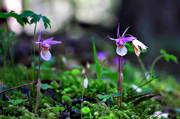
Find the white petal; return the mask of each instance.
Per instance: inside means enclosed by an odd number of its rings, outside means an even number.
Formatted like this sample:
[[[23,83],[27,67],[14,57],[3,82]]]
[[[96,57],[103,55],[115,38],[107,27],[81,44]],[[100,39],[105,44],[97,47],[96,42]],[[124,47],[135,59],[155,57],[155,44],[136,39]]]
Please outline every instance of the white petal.
[[[125,56],[127,53],[127,49],[124,45],[121,49],[118,47],[116,49],[116,53],[121,56]]]
[[[88,84],[88,80],[89,79],[85,78],[83,84],[85,89],[86,87],[87,89]]]
[[[132,41],[132,43],[137,49],[138,45],[142,50],[146,50],[147,48],[147,46],[146,46],[141,42],[135,39],[135,40]]]
[[[45,51],[41,50],[40,54],[43,60],[44,58],[45,61],[49,61],[50,60],[52,55],[51,54],[49,50],[47,51]]]

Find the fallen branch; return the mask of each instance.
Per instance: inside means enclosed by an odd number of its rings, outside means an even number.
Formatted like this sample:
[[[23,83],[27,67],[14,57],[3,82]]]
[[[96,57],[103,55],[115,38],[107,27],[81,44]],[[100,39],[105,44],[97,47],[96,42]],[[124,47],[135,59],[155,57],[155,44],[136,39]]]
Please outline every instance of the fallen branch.
[[[28,85],[37,83],[37,81],[33,81],[31,82],[26,84],[20,85],[16,87],[10,88],[6,90],[0,92],[0,94],[2,94],[6,92],[8,92],[12,90],[16,90],[15,89],[23,87]]]

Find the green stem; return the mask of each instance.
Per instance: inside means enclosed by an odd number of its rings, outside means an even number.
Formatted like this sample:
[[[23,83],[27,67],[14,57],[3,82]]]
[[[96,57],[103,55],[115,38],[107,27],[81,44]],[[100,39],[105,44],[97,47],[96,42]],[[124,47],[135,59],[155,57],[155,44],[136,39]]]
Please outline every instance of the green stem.
[[[144,74],[145,80],[146,78],[146,72],[147,72],[145,68],[144,64],[141,59],[140,56],[137,56],[139,62],[142,70]]]
[[[81,107],[81,111],[83,107],[83,101],[84,91],[84,87],[82,85],[83,90],[82,91],[82,98]],[[81,119],[82,119],[82,111],[81,113]]]
[[[10,53],[11,66],[12,66],[15,77],[15,79],[17,79],[17,75],[14,63],[11,49],[10,43],[9,30],[8,23],[8,19],[6,19],[6,25],[7,33],[8,43],[9,55]]]
[[[161,56],[156,57],[151,66],[150,70],[151,76],[153,72],[153,70],[154,68],[156,63],[162,58],[165,56],[163,55],[159,55]]]
[[[33,53],[34,54],[33,58],[34,60],[33,65],[34,63],[33,72],[33,81],[35,78],[35,68],[36,64],[35,60],[36,62],[35,57],[36,45],[35,46],[36,38],[35,40],[36,33],[37,23],[35,23],[34,31],[33,35],[34,43],[33,42],[34,46]]]

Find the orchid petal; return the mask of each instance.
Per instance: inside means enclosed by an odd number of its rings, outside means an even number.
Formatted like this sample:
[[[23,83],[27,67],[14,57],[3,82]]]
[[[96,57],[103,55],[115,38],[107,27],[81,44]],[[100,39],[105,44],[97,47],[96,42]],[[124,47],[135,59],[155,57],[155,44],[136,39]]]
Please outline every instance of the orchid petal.
[[[124,42],[130,42],[136,39],[136,38],[132,36],[133,37],[124,37],[123,41],[124,39]]]
[[[48,41],[47,43],[51,45],[57,44],[61,44],[63,42],[59,41]]]
[[[52,41],[54,38],[55,37],[51,37],[44,40],[45,41]]]
[[[127,53],[127,49],[124,45],[122,48],[117,47],[116,49],[116,53],[121,56],[125,56]]]
[[[117,39],[111,38],[108,34],[107,37],[111,40],[115,40]]]
[[[118,23],[117,34],[117,38],[119,38],[120,37],[119,30],[120,25]]]
[[[35,44],[41,44],[43,42],[35,42]]]
[[[114,40],[116,40],[116,44],[117,46],[121,46],[125,44],[124,40],[123,39],[125,38],[121,37],[117,39]]]
[[[136,55],[139,56],[140,54],[140,50],[137,44],[133,44],[132,42],[132,46]]]
[[[149,47],[146,46],[141,42],[138,40],[136,39],[132,41],[132,45],[133,43],[135,47],[139,47],[143,50],[145,50]]]
[[[43,43],[45,43],[51,45],[63,43],[60,41],[56,41],[52,40],[55,38],[52,37],[50,38],[49,38],[43,41]]]
[[[46,60],[44,61],[49,61],[50,60],[52,56],[49,50],[47,51],[41,50],[40,54],[42,59]]]
[[[40,42],[41,38],[41,34],[43,30],[41,30],[38,37],[38,42]]]

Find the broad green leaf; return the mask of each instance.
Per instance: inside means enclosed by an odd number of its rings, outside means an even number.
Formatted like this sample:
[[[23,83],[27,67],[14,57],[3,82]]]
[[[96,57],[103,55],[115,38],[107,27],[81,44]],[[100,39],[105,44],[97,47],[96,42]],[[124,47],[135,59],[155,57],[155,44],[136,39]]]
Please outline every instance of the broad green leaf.
[[[98,80],[101,80],[102,78],[101,71],[101,67],[98,60],[96,49],[94,38],[92,38],[93,46],[94,60],[95,60],[96,72]]]

